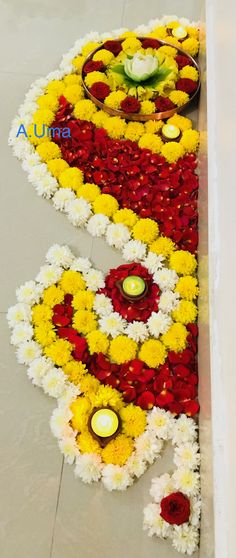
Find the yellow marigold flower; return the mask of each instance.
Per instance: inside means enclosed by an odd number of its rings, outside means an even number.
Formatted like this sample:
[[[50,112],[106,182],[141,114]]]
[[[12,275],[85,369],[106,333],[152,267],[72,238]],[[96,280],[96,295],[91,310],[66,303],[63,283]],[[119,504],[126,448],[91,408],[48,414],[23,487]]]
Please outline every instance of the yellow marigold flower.
[[[86,397],[79,396],[75,401],[74,400],[70,406],[73,415],[71,420],[72,424],[72,427],[76,430],[80,431],[87,427],[87,423],[91,412],[91,405],[89,399]]]
[[[43,322],[42,324],[38,325],[34,328],[34,337],[37,342],[44,347],[51,344],[56,338],[56,334],[54,330],[53,331],[52,323],[50,322]]]
[[[55,96],[60,97],[64,92],[64,84],[62,80],[51,80],[53,81],[49,82],[46,88],[46,92]]]
[[[136,223],[138,219],[138,216],[130,209],[125,208],[119,210],[113,215],[113,219],[114,223],[119,224],[123,224],[130,228],[133,228]]]
[[[194,255],[187,251],[181,250],[177,250],[171,254],[170,257],[170,268],[176,270],[177,274],[186,275],[190,275],[194,273],[196,269],[197,265],[197,263],[196,259]]]
[[[154,102],[147,100],[143,100],[145,101],[141,101],[141,105],[140,112],[142,114],[151,114],[155,113],[156,109],[155,104]]]
[[[192,302],[184,300],[181,300],[179,304],[175,310],[173,310],[172,315],[173,319],[177,322],[184,324],[195,322],[197,315],[197,309],[196,305]]]
[[[198,283],[196,278],[191,276],[186,275],[188,276],[181,277],[178,282],[176,286],[175,291],[179,293],[181,297],[187,300],[191,301],[197,297],[199,293]]]
[[[117,211],[119,206],[117,200],[112,196],[108,194],[102,194],[98,197],[97,197],[93,203],[93,207],[94,213],[101,213],[109,217],[113,217],[111,216]]]
[[[66,188],[71,188],[71,189],[76,191],[78,187],[82,185],[83,183],[83,172],[77,168],[71,167],[69,167],[64,170],[59,176],[59,183],[61,187]]]
[[[58,179],[60,174],[66,169],[70,166],[68,164],[64,159],[60,158],[56,158],[58,159],[52,159],[47,162],[48,169],[53,176]]]
[[[101,454],[101,448],[99,444],[93,437],[89,432],[83,432],[78,436],[77,437],[77,441],[79,449],[82,454],[84,453],[88,453],[97,454],[97,455]]]
[[[187,51],[191,56],[195,56],[198,52],[199,48],[199,41],[195,38],[189,37],[182,42],[182,49]]]
[[[36,101],[40,109],[48,109],[54,112],[56,112],[59,106],[59,102],[57,96],[47,93],[49,94],[45,94],[38,97]]]
[[[175,20],[172,21],[167,24],[167,28],[170,29],[174,29],[178,27],[179,27],[180,23],[179,25],[179,21]]]
[[[32,309],[32,323],[37,325],[49,320],[52,318],[52,309],[48,305],[40,303],[42,304],[40,304],[35,305]]]
[[[75,312],[73,319],[73,325],[74,327],[79,333],[86,334],[96,329],[97,325],[96,314],[90,311],[86,310],[79,310]]]
[[[83,65],[85,60],[85,56],[77,55],[72,61],[73,66],[74,66],[79,73],[81,73]]]
[[[54,119],[54,114],[51,110],[44,108],[46,109],[38,109],[34,114],[33,119],[34,123],[40,126],[41,125],[50,126]],[[40,135],[42,134],[37,132],[37,134]],[[45,142],[45,138],[44,136],[44,140]]]
[[[110,117],[104,124],[104,128],[105,128],[109,136],[113,139],[120,139],[124,137],[127,125],[124,119],[123,119],[119,117]]]
[[[167,120],[167,123],[173,125],[177,126],[182,132],[184,131],[192,128],[192,121],[188,118],[182,116],[178,114],[175,114]]]
[[[160,236],[159,238],[152,243],[150,247],[150,251],[155,253],[158,255],[162,255],[166,257],[168,257],[172,252],[175,248],[175,245],[173,241],[169,238]]]
[[[95,184],[91,183],[85,183],[78,187],[76,191],[78,197],[82,197],[88,201],[89,202],[93,202],[101,193],[100,188]]]
[[[153,242],[157,237],[159,232],[159,228],[156,222],[153,220],[149,218],[142,218],[138,220],[138,221],[135,225],[132,231],[133,236],[135,240],[141,240],[141,241],[149,244]]]
[[[182,139],[181,137],[180,143],[184,148],[187,153],[194,153],[198,150],[199,144],[199,138],[200,140],[199,131],[190,129],[183,132]]]
[[[95,105],[91,100],[87,99],[84,99],[77,102],[74,108],[74,114],[77,119],[86,120],[91,120],[94,114],[97,110]]]
[[[179,323],[174,323],[169,329],[162,337],[162,341],[166,347],[172,351],[179,352],[183,351],[185,349],[188,332],[186,328],[183,324]]]
[[[29,142],[33,144],[34,145],[38,145],[45,142],[45,135],[49,134],[48,128],[43,128],[43,122],[40,126],[37,124],[31,124],[27,129],[27,134]],[[39,137],[37,136],[42,136],[43,137]]]
[[[189,95],[183,91],[175,90],[169,94],[169,98],[176,106],[180,107],[182,106],[189,101]]]
[[[63,81],[65,85],[66,86],[70,86],[76,84],[80,85],[82,82],[81,76],[80,76],[76,74],[69,74],[64,77]]]
[[[157,133],[162,127],[164,123],[162,120],[156,121],[158,120],[149,120],[144,124],[145,132],[153,134]]]
[[[88,345],[90,354],[98,353],[102,352],[100,353],[106,354],[108,350],[109,344],[108,338],[107,338],[106,334],[102,332],[97,330],[98,331],[93,331],[88,334],[87,337]]]
[[[82,393],[86,394],[90,398],[94,396],[94,394],[98,391],[100,384],[99,380],[98,380],[93,376],[89,374],[85,374],[81,379],[79,383],[79,386],[82,392]]]
[[[167,56],[175,57],[176,56],[178,51],[173,47],[172,46],[164,45],[158,49],[158,53],[161,53]]]
[[[172,163],[176,162],[179,158],[183,157],[185,150],[182,144],[178,143],[179,142],[169,141],[171,142],[167,142],[162,146],[161,153],[164,156],[168,163]]]
[[[114,410],[119,411],[123,405],[123,401],[122,396],[118,391],[109,386],[105,386],[101,385],[100,386],[95,396],[94,401],[94,406],[97,407],[112,407]]]
[[[42,160],[42,161],[47,162],[51,159],[53,159],[60,158],[61,154],[61,150],[57,144],[49,140],[44,142],[37,146],[36,150]]]
[[[64,291],[55,285],[52,285],[43,291],[43,303],[53,308],[56,304],[60,304],[64,299]]]
[[[77,361],[71,360],[73,361],[69,361],[64,367],[63,370],[66,375],[67,376],[69,381],[76,385],[78,385],[83,377],[87,373],[87,369],[85,364],[79,361]]]
[[[120,105],[121,103],[126,97],[127,96],[125,92],[123,91],[113,91],[115,92],[111,92],[105,99],[105,105],[106,105],[111,108],[116,109],[120,109]]]
[[[136,405],[131,404],[122,408],[120,412],[120,416],[122,421],[122,431],[128,436],[134,438],[140,435],[144,432],[146,425],[146,412]]]
[[[139,353],[139,358],[145,362],[150,368],[157,368],[160,364],[164,364],[166,356],[166,350],[162,342],[158,340],[150,339],[146,341],[143,344]]]
[[[102,110],[98,110],[97,112],[93,114],[91,119],[95,126],[99,128],[103,128],[106,121],[107,122],[109,119],[109,115]]]
[[[199,29],[195,27],[189,26],[186,27],[189,37],[193,37],[197,39],[199,38]]]
[[[85,82],[87,86],[88,87],[90,88],[94,83],[98,82],[102,82],[106,84],[110,83],[109,82],[107,76],[102,72],[97,71],[93,71],[93,72],[88,73],[85,78]]]
[[[152,32],[147,35],[150,37],[164,39],[165,39],[167,35],[166,28],[165,26],[159,26],[155,28],[154,28]]]
[[[66,340],[64,339],[56,339],[52,344],[45,348],[45,354],[58,366],[64,366],[71,358],[72,345]]]
[[[91,41],[84,45],[82,49],[82,54],[86,57],[94,50],[100,46],[101,46],[99,42],[93,42]]]
[[[102,455],[103,461],[107,464],[112,464],[122,466],[124,465],[132,453],[133,449],[133,443],[131,439],[121,434],[114,439],[109,442],[106,447],[102,451]]]
[[[136,356],[137,349],[137,345],[135,341],[123,335],[120,335],[111,340],[109,353],[112,361],[118,364],[122,364],[127,361],[134,359]]]
[[[94,54],[93,59],[95,61],[100,61],[104,63],[104,65],[109,65],[113,58],[114,58],[114,54],[106,49],[100,49]]]
[[[91,310],[93,306],[94,298],[94,294],[92,291],[86,290],[79,290],[74,296],[73,298],[72,305],[76,310],[82,310],[80,309],[87,310]]]
[[[137,142],[140,138],[144,132],[144,127],[142,123],[136,122],[128,122],[127,127],[125,133],[125,138],[131,141]]]
[[[190,79],[194,81],[198,81],[199,75],[199,73],[195,67],[187,65],[180,70],[179,75],[180,78],[185,78]]]
[[[64,292],[70,294],[74,295],[76,294],[78,290],[85,290],[86,286],[86,285],[81,273],[73,270],[68,270],[64,271],[59,282],[59,285]]]
[[[122,42],[122,48],[125,53],[129,54],[133,54],[142,47],[142,44],[140,40],[134,37],[129,37]]]
[[[163,145],[161,138],[157,135],[149,133],[145,133],[140,139],[138,144],[140,148],[149,149],[153,152],[156,153],[160,153]]]
[[[74,105],[80,100],[84,98],[84,90],[82,86],[78,84],[73,84],[65,87],[64,95],[68,102]]]
[[[133,31],[126,31],[122,33],[119,37],[120,38],[125,38],[136,37],[136,33]],[[112,41],[112,38],[111,39]]]
[[[176,37],[169,35],[168,36],[168,43],[171,43],[174,47],[181,48],[181,44]]]

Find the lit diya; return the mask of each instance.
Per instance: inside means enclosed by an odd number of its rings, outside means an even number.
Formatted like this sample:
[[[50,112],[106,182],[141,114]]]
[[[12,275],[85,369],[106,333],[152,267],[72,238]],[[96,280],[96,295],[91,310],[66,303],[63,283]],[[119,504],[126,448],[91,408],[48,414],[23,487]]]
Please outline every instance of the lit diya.
[[[166,142],[171,141],[179,141],[182,135],[181,131],[176,125],[166,124],[162,127],[161,132],[162,139]]]
[[[172,29],[172,36],[173,36],[179,40],[180,39],[185,39],[187,37],[188,33],[185,27],[181,26],[179,26]]]
[[[120,431],[121,423],[119,415],[112,409],[108,407],[100,408],[94,410],[90,417],[88,425],[90,432],[96,441],[98,441],[101,447],[105,447],[111,440],[115,438]]]
[[[148,287],[147,283],[146,282],[142,277],[134,275],[129,275],[131,276],[128,276],[122,281],[117,282],[117,286],[119,289],[122,295],[128,300],[133,301],[142,299],[147,293]]]

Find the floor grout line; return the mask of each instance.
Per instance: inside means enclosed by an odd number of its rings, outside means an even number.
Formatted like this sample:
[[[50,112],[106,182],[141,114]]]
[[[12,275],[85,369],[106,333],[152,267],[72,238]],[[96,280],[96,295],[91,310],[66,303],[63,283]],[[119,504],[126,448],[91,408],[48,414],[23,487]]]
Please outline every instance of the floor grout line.
[[[62,463],[60,475],[58,492],[56,506],[54,519],[52,531],[52,536],[50,550],[49,554],[49,558],[52,558],[53,548],[54,544],[54,540],[56,524],[57,514],[59,506],[60,496],[62,483],[62,479],[64,466],[64,455],[62,458]]]

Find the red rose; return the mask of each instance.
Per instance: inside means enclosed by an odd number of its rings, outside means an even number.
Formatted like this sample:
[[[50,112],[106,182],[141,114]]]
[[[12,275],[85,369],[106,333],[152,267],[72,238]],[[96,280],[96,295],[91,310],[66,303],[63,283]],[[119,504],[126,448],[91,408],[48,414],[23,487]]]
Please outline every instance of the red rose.
[[[83,69],[83,71],[86,75],[87,74],[94,71],[102,71],[106,68],[105,67],[102,61],[99,61],[89,60],[85,65]]]
[[[195,92],[198,86],[198,82],[196,82],[188,78],[182,78],[178,80],[176,84],[176,89],[179,90],[183,91],[191,95],[192,94]]]
[[[150,38],[147,38],[142,40],[142,47],[145,49],[150,48],[157,49],[161,46],[158,40]]]
[[[131,96],[127,96],[121,103],[120,108],[126,113],[135,113],[139,112],[141,105],[137,98]]]
[[[190,512],[190,503],[189,499],[184,494],[180,492],[176,492],[169,495],[161,500],[161,510],[160,514],[163,519],[167,522],[172,525],[181,525],[189,520]]]
[[[103,48],[111,52],[116,56],[121,52],[122,48],[121,44],[119,41],[113,40],[108,40],[103,44]]]
[[[192,66],[193,64],[190,58],[186,56],[182,55],[177,55],[175,59],[178,65],[178,68],[181,69],[187,65],[188,65]]]
[[[102,82],[95,82],[91,87],[89,91],[90,91],[91,95],[92,95],[99,100],[102,101],[109,95],[110,91],[110,87],[106,84]]]
[[[175,104],[169,99],[165,97],[159,96],[155,101],[155,105],[158,112],[164,112],[171,109],[175,108]]]

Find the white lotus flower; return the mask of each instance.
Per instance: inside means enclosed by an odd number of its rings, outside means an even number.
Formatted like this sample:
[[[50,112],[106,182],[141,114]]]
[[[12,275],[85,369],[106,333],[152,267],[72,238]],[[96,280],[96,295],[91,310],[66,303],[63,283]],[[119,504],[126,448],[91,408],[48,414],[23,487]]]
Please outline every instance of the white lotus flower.
[[[132,59],[127,58],[124,64],[124,68],[126,75],[136,82],[140,82],[145,80],[154,75],[158,68],[158,61],[156,57],[151,55],[144,55],[140,53],[136,53]]]

